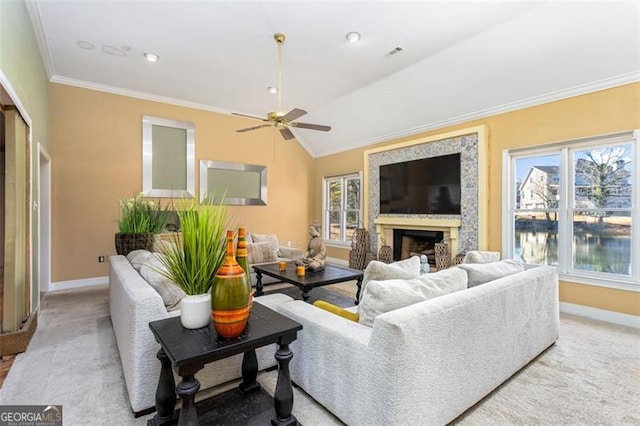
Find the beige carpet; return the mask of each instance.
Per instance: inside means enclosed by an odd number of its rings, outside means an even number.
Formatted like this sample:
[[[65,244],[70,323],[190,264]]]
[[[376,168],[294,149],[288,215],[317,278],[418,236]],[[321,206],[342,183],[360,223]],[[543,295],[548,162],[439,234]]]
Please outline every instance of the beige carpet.
[[[464,425],[640,425],[640,331],[567,315],[561,315],[561,339],[540,357],[453,423]],[[129,408],[118,354],[108,312],[107,286],[49,294],[43,299],[38,328],[27,352],[18,356],[0,392],[0,404],[63,404],[64,425],[143,425],[150,416],[134,419]],[[294,389],[294,413],[304,425],[340,425],[340,421],[316,403],[300,389]],[[269,392],[275,387],[276,371],[260,374],[259,380]],[[339,284],[339,292],[353,298],[355,283]]]

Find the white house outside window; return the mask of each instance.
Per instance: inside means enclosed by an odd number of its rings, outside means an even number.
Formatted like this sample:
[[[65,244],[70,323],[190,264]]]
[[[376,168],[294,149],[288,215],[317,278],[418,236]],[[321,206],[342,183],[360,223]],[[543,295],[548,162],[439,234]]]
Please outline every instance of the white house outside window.
[[[639,131],[552,145],[543,148],[504,151],[505,184],[504,188],[505,204],[503,237],[504,255],[532,264],[556,265],[564,280],[622,288],[638,288],[640,272],[640,219],[638,211],[638,190],[640,179],[637,140]]]
[[[361,173],[355,173],[346,175],[324,178],[323,183],[323,231],[325,241],[330,244],[332,243],[342,245],[350,244],[355,230],[361,221],[362,216],[361,211]]]

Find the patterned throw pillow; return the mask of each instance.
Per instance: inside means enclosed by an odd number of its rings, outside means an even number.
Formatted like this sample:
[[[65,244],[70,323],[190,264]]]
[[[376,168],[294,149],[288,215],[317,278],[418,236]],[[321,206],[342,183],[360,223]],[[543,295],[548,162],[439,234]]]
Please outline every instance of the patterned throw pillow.
[[[250,236],[253,243],[269,242],[274,246],[278,256],[280,256],[279,249],[279,243],[278,238],[276,234],[259,234],[251,233]]]
[[[424,275],[413,279],[395,279],[383,281],[371,281],[364,292],[359,305],[359,323],[372,328],[375,318],[379,315],[417,303],[447,294],[466,289],[467,285],[467,276],[465,272],[457,268],[451,268],[434,273]]]
[[[272,242],[268,242],[263,242],[247,243],[248,261],[250,265],[264,263],[277,262],[277,249]]]

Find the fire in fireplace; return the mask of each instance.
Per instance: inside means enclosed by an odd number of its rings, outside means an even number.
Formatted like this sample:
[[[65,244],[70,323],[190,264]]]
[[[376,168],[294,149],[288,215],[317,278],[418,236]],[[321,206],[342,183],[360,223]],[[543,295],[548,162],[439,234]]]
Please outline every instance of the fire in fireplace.
[[[439,231],[410,230],[404,229],[393,229],[393,256],[394,260],[403,260],[415,255],[426,255],[430,265],[435,267],[435,244],[441,242],[444,237],[444,233]]]

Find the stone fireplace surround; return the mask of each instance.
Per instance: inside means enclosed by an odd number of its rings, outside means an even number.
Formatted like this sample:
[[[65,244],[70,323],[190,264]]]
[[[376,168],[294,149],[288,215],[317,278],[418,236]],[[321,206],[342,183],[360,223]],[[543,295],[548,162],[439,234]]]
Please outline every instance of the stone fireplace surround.
[[[364,154],[364,165],[365,222],[370,233],[372,249],[376,254],[382,237],[393,248],[393,229],[404,229],[440,231],[444,233],[444,241],[449,244],[451,258],[463,251],[484,249],[486,244],[484,232],[479,229],[485,230],[486,211],[488,200],[486,193],[486,130],[484,126],[474,128],[428,138],[424,138],[377,149],[367,150]],[[461,215],[433,215],[379,214],[379,166],[412,160],[446,155],[456,153],[461,153]]]

